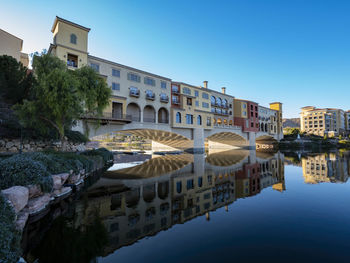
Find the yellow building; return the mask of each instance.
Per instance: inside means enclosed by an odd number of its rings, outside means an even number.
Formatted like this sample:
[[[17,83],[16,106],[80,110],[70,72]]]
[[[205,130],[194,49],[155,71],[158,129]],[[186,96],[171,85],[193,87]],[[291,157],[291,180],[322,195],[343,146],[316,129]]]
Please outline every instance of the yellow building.
[[[312,106],[302,107],[302,111],[300,114],[301,132],[304,132],[308,134],[312,134],[320,136],[326,135],[331,137],[332,136],[336,136],[345,133],[345,118],[344,111],[340,109],[330,108],[317,108]]]
[[[22,50],[23,44],[23,40],[5,31],[0,29],[0,56],[2,55],[6,55],[14,57],[17,61],[21,62],[25,67],[28,67],[29,63],[29,59],[28,54],[21,52]]]

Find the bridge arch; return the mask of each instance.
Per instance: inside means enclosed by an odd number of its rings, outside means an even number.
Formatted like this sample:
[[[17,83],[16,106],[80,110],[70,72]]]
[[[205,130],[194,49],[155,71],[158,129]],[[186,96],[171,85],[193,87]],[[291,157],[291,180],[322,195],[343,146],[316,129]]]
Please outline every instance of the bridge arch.
[[[132,102],[127,105],[127,110],[126,108],[127,115],[132,116],[132,120],[138,122],[142,121],[141,120],[141,111],[140,106],[136,103]]]
[[[238,146],[247,146],[249,143],[245,138],[238,134],[234,132],[230,131],[226,131],[222,132],[218,132],[211,135],[205,138],[208,140],[209,146],[209,147],[214,146],[213,143],[215,143],[218,147],[219,145]]]

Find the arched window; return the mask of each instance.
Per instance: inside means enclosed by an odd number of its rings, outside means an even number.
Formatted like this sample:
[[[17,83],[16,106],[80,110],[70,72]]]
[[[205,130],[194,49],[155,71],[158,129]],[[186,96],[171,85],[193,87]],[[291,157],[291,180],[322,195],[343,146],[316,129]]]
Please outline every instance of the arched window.
[[[198,115],[197,120],[197,125],[202,125],[202,120],[201,115]]]
[[[224,119],[223,121],[225,126],[226,125],[228,124],[227,119]]]
[[[75,34],[71,34],[70,37],[70,42],[73,44],[77,44],[77,38]]]
[[[177,193],[181,193],[182,189],[182,182],[180,181],[176,183],[176,185]]]
[[[265,132],[268,132],[268,126],[269,125],[265,124]]]
[[[225,98],[222,102],[222,107],[225,108],[228,106],[227,100]]]
[[[219,117],[217,120],[217,124],[220,125],[222,124],[222,121]]]
[[[176,123],[181,123],[181,114],[182,113],[178,112],[176,114]]]
[[[221,107],[222,103],[221,98],[217,98],[216,101],[217,106]]]
[[[230,127],[231,126],[233,125],[233,121],[231,119],[229,122]]]
[[[215,96],[211,96],[211,105],[214,106],[215,106],[216,100]]]

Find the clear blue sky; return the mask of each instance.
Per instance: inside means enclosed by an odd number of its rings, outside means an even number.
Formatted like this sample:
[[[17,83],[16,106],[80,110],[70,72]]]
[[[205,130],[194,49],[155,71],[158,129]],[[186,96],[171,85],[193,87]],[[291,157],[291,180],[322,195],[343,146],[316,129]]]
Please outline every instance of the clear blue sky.
[[[195,1],[162,0],[154,1],[72,1],[22,1],[2,1],[0,11],[0,28],[21,37],[24,41],[24,51],[29,53],[47,48],[52,41],[51,28],[55,16],[57,15],[92,29],[89,34],[89,50],[90,54],[168,77],[177,81],[181,81],[195,85],[201,85],[203,80],[208,80],[210,88],[218,90],[223,86],[227,86],[227,92],[239,98],[254,100],[265,106],[271,101],[281,101],[284,106],[284,117],[297,117],[301,106],[312,105],[320,107],[337,107],[350,110],[350,1],[298,0],[288,0]]]

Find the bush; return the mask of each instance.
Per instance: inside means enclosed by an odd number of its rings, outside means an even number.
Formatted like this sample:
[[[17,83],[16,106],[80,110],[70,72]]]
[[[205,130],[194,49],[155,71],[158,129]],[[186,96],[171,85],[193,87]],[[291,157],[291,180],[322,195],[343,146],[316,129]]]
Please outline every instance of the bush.
[[[21,252],[20,248],[21,234],[15,227],[15,213],[13,209],[2,195],[0,193],[0,262],[17,262],[20,256]]]
[[[36,161],[25,155],[18,154],[3,160],[0,163],[0,189],[5,189],[10,187],[19,185],[24,186],[33,184],[37,184],[41,185],[43,191],[48,192],[52,190],[53,183],[52,178],[46,168],[42,163]]]
[[[43,164],[46,168],[49,173],[53,174],[57,174],[69,171],[70,170],[65,164],[65,160],[58,161],[53,155],[42,153],[44,152],[36,152],[32,153],[27,153],[23,154],[23,155],[28,157],[35,161],[37,161]]]
[[[67,137],[68,141],[76,143],[85,143],[89,141],[89,139],[84,135],[80,132],[78,131],[67,130],[66,132],[65,130],[65,136]]]
[[[104,148],[98,148],[100,149],[96,149],[88,151],[81,153],[84,155],[91,156],[95,156],[97,155],[102,157],[105,163],[105,164],[110,161],[112,161],[114,157],[113,156],[112,152]]]

